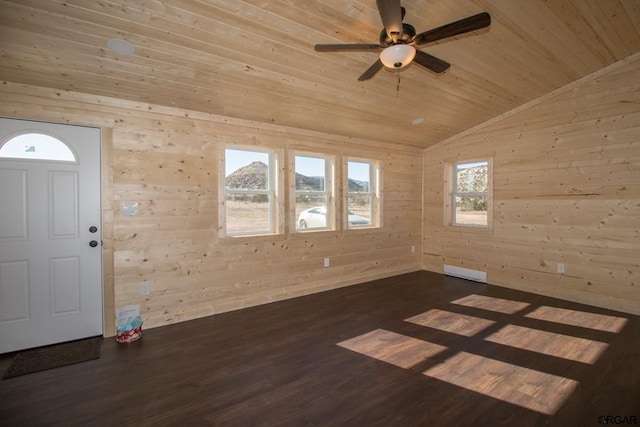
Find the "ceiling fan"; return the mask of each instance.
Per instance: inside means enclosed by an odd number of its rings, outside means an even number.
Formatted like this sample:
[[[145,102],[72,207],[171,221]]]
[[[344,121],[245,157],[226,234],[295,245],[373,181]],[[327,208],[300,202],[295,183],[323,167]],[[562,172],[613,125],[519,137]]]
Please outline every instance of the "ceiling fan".
[[[368,80],[384,67],[391,70],[401,70],[414,62],[436,73],[442,73],[449,68],[450,64],[415,48],[417,46],[441,40],[458,35],[488,27],[492,21],[489,14],[485,12],[475,15],[417,34],[415,29],[411,24],[403,23],[405,8],[401,6],[400,0],[376,0],[377,5],[384,27],[380,35],[380,44],[315,44],[315,50],[319,52],[364,51],[380,52],[379,59],[366,70],[357,80],[362,81]]]

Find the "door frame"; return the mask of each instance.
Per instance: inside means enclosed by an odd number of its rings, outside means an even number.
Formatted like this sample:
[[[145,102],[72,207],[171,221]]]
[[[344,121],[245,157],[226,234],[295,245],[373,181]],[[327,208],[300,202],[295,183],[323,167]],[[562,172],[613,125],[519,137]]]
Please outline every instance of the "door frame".
[[[113,188],[113,127],[99,126],[101,133],[101,143],[100,147],[101,161],[101,172],[100,176],[101,196],[101,209],[103,240],[102,250],[103,278],[103,333],[104,337],[112,337],[116,335],[115,327],[116,323],[115,290],[114,251],[114,211]]]

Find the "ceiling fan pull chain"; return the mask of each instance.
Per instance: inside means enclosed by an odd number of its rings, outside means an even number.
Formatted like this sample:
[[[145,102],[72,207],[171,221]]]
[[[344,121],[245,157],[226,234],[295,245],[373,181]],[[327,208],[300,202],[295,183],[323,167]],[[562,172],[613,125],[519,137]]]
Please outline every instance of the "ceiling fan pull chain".
[[[397,98],[399,96],[400,80],[400,73],[398,72],[396,72],[397,76],[397,83],[396,94]]]

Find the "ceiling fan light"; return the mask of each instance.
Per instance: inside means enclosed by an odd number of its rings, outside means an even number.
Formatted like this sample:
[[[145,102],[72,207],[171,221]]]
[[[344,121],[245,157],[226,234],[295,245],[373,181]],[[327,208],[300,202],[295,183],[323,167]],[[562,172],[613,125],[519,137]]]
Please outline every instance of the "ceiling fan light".
[[[380,59],[384,66],[391,69],[398,69],[408,66],[413,60],[417,50],[412,46],[405,44],[397,44],[385,48],[380,54]]]

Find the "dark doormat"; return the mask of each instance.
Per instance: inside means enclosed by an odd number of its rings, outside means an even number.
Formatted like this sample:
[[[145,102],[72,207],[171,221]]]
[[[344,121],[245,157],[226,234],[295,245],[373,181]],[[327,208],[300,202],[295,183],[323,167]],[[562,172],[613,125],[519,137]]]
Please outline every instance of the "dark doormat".
[[[102,336],[89,338],[27,350],[18,352],[11,364],[4,374],[2,379],[6,379],[27,374],[100,358],[101,352]]]

